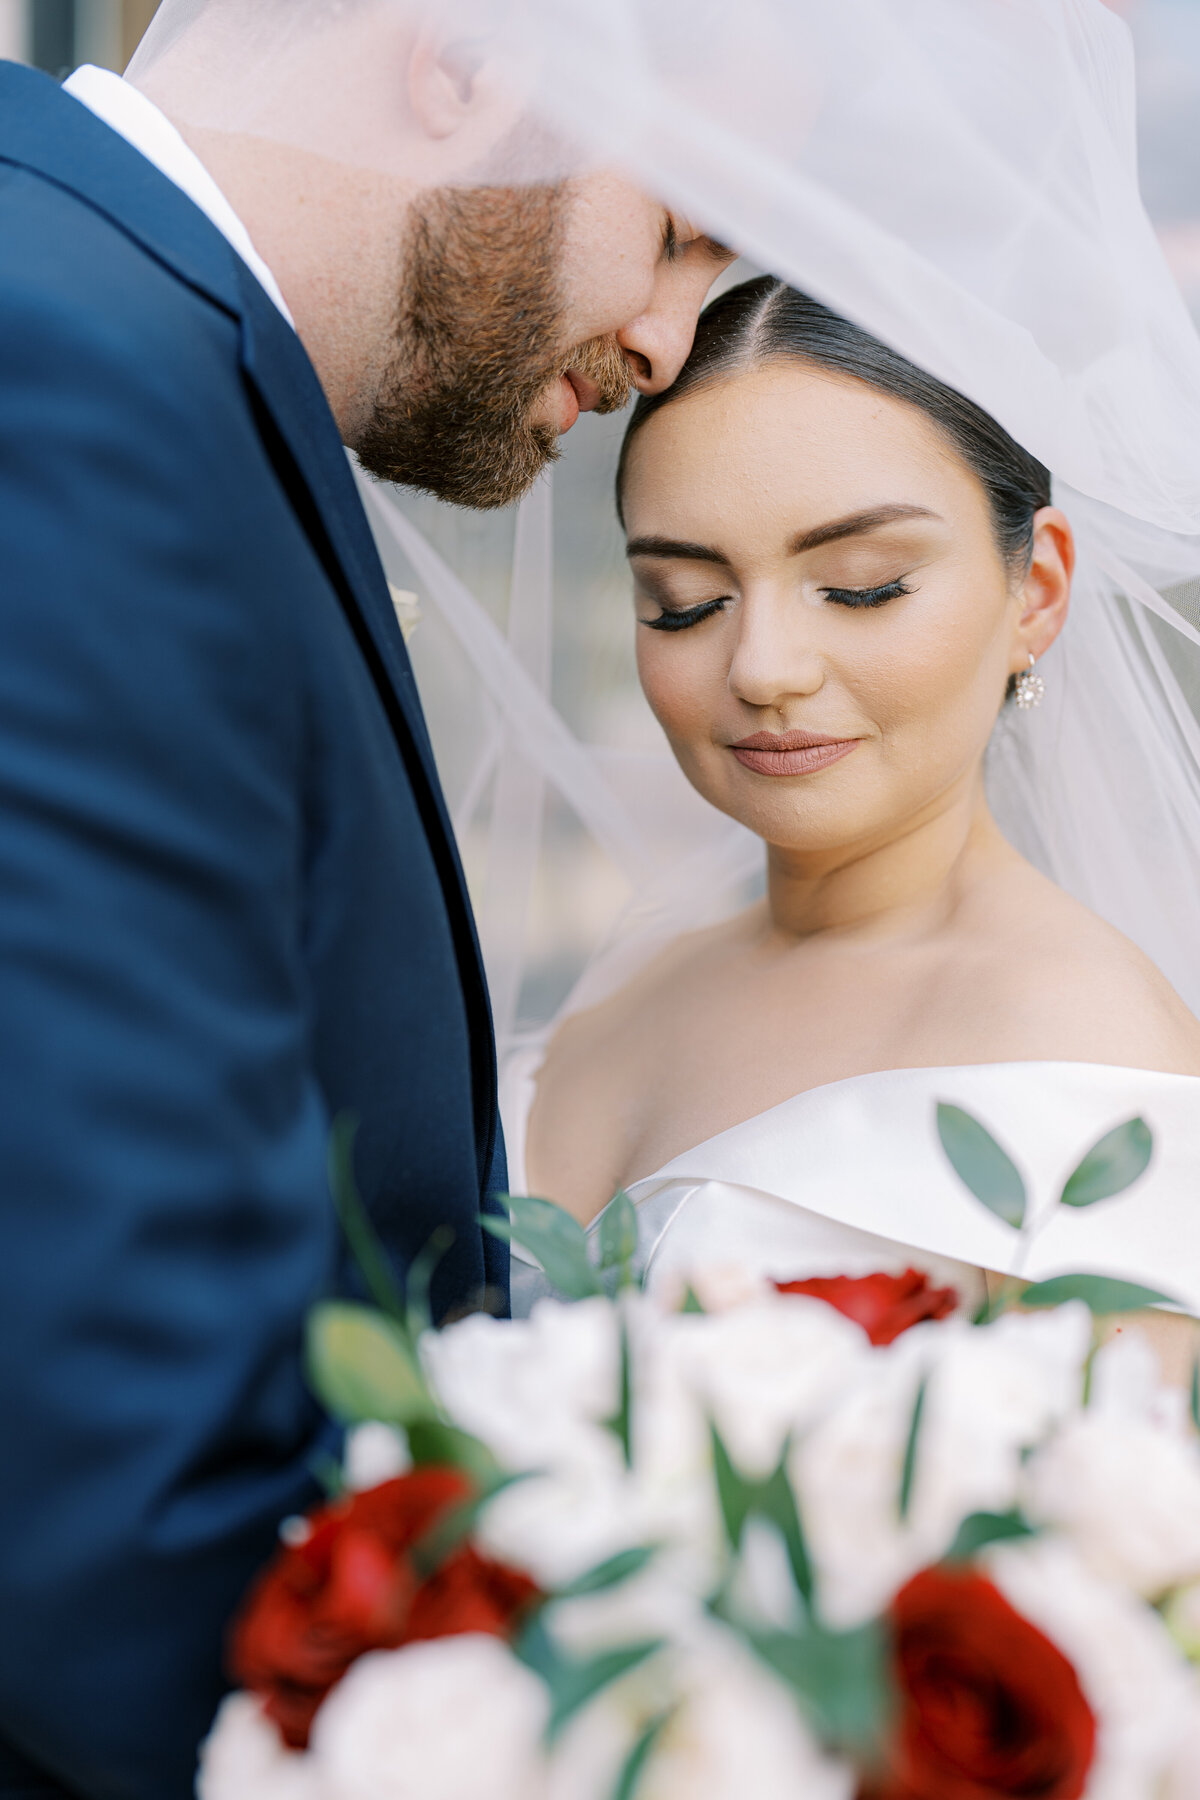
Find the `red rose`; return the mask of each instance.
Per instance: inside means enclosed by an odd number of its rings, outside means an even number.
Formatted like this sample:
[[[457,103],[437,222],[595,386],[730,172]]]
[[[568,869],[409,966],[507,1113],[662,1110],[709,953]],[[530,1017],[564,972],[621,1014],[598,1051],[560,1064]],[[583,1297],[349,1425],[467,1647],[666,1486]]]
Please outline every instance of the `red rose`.
[[[306,1748],[312,1720],[325,1695],[360,1654],[417,1640],[478,1631],[506,1635],[518,1613],[538,1594],[527,1576],[482,1558],[468,1543],[455,1548],[433,1572],[421,1576],[411,1551],[438,1521],[473,1492],[468,1479],[455,1469],[425,1466],[312,1514],[310,1534],[303,1543],[281,1549],[252,1589],[232,1632],[230,1666],[234,1680],[264,1697],[267,1711],[291,1748]]]
[[[843,1276],[774,1283],[780,1293],[806,1295],[823,1300],[864,1328],[873,1345],[886,1346],[910,1327],[925,1320],[943,1318],[954,1312],[960,1300],[954,1288],[932,1288],[926,1275],[911,1268],[897,1276],[877,1273],[862,1277]]]
[[[1013,1609],[993,1584],[971,1569],[942,1566],[920,1573],[897,1594],[891,1614],[901,1710],[891,1764],[881,1781],[865,1785],[859,1800],[997,1800],[1006,1795],[1030,1800],[1075,1800],[1083,1794],[1094,1751],[1096,1723],[1071,1664],[1054,1644]]]

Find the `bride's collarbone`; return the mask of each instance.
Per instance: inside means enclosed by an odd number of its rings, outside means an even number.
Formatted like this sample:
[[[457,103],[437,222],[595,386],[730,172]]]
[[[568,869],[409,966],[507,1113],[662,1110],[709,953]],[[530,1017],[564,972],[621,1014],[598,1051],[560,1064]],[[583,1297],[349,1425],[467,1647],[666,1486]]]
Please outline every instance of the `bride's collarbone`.
[[[690,1147],[817,1086],[892,1069],[1030,1061],[1090,1062],[1200,1076],[1200,1027],[1152,964],[1122,936],[1072,904],[1037,930],[999,930],[992,939],[965,932],[940,944],[864,953],[764,958],[742,944],[712,938],[648,971],[606,1004],[570,1022],[555,1038],[541,1078],[530,1129],[531,1159],[549,1192],[589,1219],[619,1186],[644,1177]]]

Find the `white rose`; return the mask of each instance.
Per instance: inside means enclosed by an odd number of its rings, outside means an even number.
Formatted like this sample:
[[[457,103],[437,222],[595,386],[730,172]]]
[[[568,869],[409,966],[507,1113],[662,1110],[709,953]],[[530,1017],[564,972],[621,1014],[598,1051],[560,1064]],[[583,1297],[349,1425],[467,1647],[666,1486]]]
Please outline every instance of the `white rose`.
[[[735,1464],[749,1476],[766,1476],[777,1465],[786,1435],[802,1430],[829,1407],[870,1361],[871,1349],[861,1329],[819,1300],[773,1294],[718,1315],[671,1315],[661,1320],[642,1349],[646,1360],[638,1372],[637,1448],[651,1480],[709,1466],[709,1419],[716,1424]]]
[[[790,1693],[738,1640],[715,1625],[698,1631],[691,1643],[665,1659],[666,1694],[656,1688],[665,1671],[639,1678],[639,1671],[594,1703],[568,1727],[556,1751],[548,1800],[608,1800],[621,1765],[646,1718],[666,1700],[675,1708],[643,1771],[637,1790],[638,1800],[818,1800],[850,1800],[856,1781],[848,1766],[825,1755],[808,1730]]]
[[[620,1468],[618,1442],[603,1424],[617,1409],[619,1381],[619,1335],[617,1310],[601,1297],[572,1305],[545,1298],[536,1304],[528,1320],[502,1321],[478,1314],[421,1339],[421,1355],[433,1387],[454,1422],[486,1443],[503,1465],[514,1471],[581,1466],[599,1473]]]
[[[503,1488],[480,1515],[476,1535],[480,1547],[495,1558],[526,1569],[544,1590],[558,1588],[620,1551],[647,1541],[653,1534],[635,1485],[615,1474],[586,1468],[529,1476]]]
[[[1100,1574],[1150,1597],[1200,1574],[1200,1455],[1194,1442],[1148,1422],[1117,1413],[1088,1411],[1071,1420],[1035,1454],[1025,1469],[1024,1506],[1030,1519],[1066,1531],[1084,1557]]]
[[[1169,1767],[1161,1795],[1155,1800],[1200,1800],[1200,1692],[1194,1698]]]
[[[1006,1511],[1016,1501],[1025,1449],[1078,1403],[1091,1329],[1086,1308],[1072,1305],[1039,1315],[1009,1315],[982,1329],[959,1320],[917,1326],[875,1356],[854,1388],[806,1438],[793,1457],[793,1473],[817,1568],[822,1603],[832,1623],[849,1626],[882,1611],[903,1581],[946,1551],[963,1519],[974,1511]],[[903,1468],[918,1387],[927,1382],[907,1515],[902,1522],[899,1507]]]
[[[985,1569],[1013,1607],[1055,1643],[1072,1664],[1098,1725],[1096,1756],[1086,1790],[1086,1800],[1159,1800],[1162,1782],[1176,1755],[1194,1704],[1194,1678],[1156,1612],[1126,1590],[1098,1578],[1067,1543],[1048,1538],[997,1546],[985,1554]]]
[[[544,1790],[545,1764],[540,1742],[550,1709],[546,1686],[495,1636],[465,1634],[414,1644],[395,1651],[370,1653],[357,1661],[323,1703],[314,1722],[311,1753],[325,1777],[328,1800],[538,1800]]]
[[[197,1800],[331,1800],[316,1762],[309,1755],[288,1750],[273,1723],[265,1715],[258,1697],[240,1692],[229,1695],[222,1704],[210,1734],[202,1748],[196,1787]]]
[[[381,1422],[366,1422],[347,1432],[343,1461],[343,1475],[346,1487],[353,1492],[365,1491],[407,1472],[412,1466],[406,1438],[402,1433]]]

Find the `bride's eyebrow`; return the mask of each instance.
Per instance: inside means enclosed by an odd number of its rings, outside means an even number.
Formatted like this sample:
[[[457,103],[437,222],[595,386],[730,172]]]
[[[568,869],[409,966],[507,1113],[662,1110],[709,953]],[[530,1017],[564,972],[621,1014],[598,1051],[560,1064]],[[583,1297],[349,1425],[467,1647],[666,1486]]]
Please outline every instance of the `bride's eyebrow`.
[[[635,538],[628,541],[626,547],[626,557],[631,558],[642,556],[668,560],[683,560],[707,562],[729,567],[729,560],[716,548],[692,542],[674,540],[652,535]]]
[[[787,545],[789,555],[799,555],[828,543],[870,532],[887,524],[912,518],[926,518],[940,521],[941,517],[930,509],[914,504],[894,503],[860,511],[815,527],[792,538]]]

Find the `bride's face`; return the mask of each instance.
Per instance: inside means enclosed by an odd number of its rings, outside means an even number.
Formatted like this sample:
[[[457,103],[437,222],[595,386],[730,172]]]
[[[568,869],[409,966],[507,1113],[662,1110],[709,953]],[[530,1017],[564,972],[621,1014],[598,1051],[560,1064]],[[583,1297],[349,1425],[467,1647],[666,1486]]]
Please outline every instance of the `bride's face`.
[[[923,412],[859,382],[797,362],[777,361],[697,390],[649,417],[631,446],[622,500],[636,590],[639,670],[645,693],[690,781],[711,802],[778,847],[820,852],[885,837],[975,778],[1010,677],[1049,645],[1065,612],[1067,576],[1061,567],[1045,593],[1046,542],[1028,584],[1014,578],[999,553],[983,484]],[[1057,544],[1069,571],[1069,529],[1046,509],[1050,565]]]

